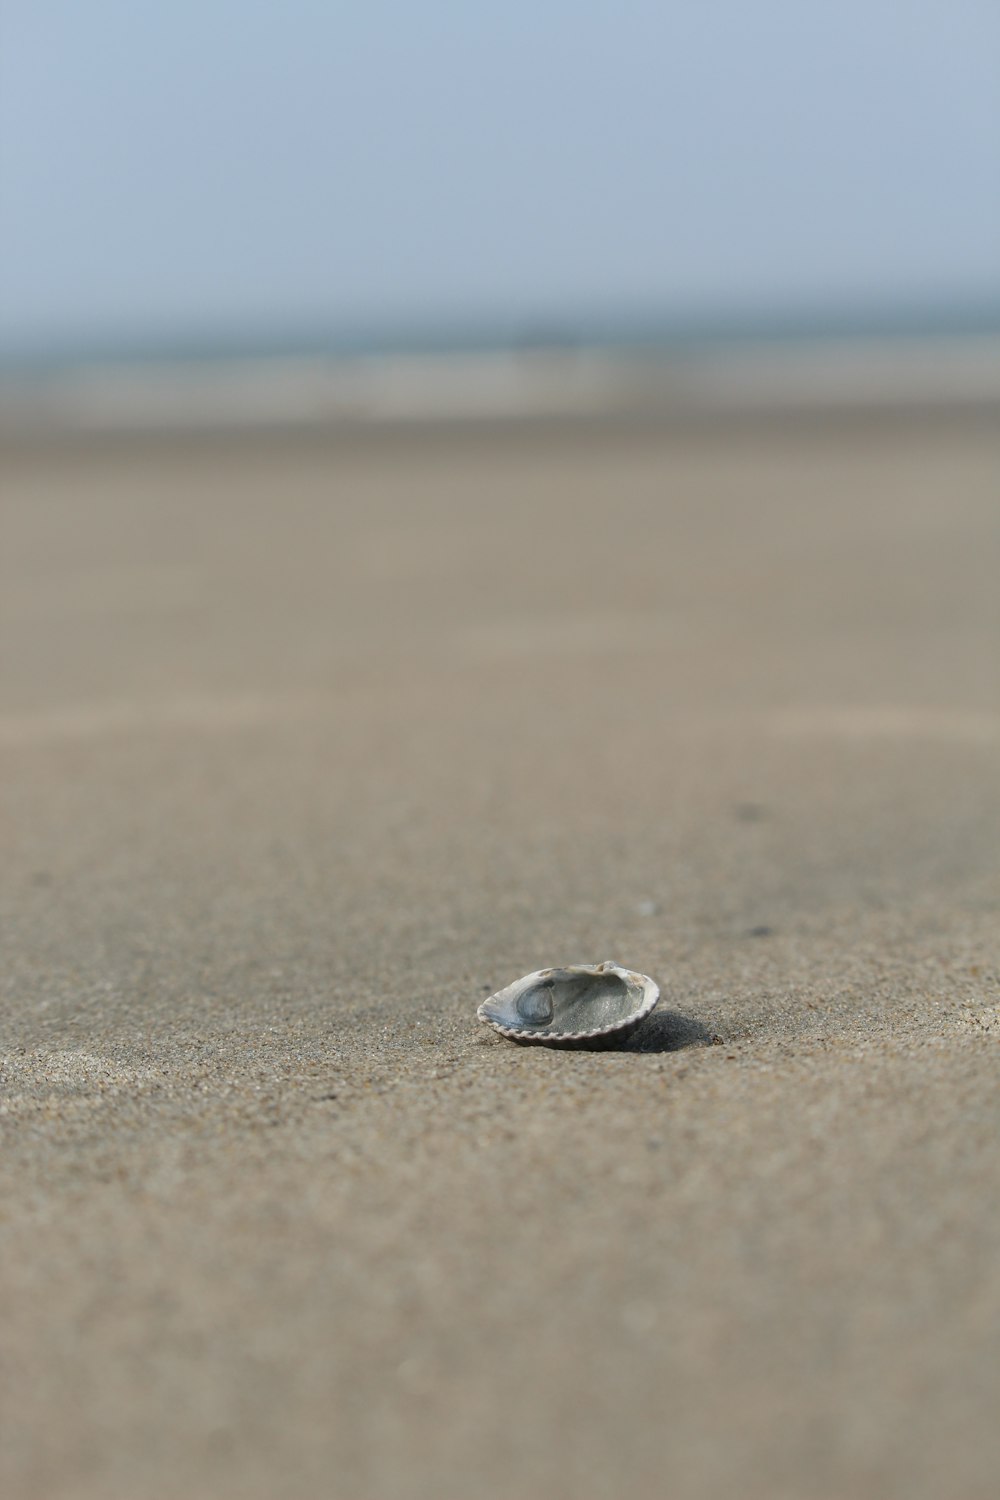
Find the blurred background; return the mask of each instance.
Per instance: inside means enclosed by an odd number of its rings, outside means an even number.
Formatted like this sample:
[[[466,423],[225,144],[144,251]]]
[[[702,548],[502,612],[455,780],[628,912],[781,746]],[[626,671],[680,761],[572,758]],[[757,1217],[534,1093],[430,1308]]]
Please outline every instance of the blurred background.
[[[809,345],[811,357],[780,363],[781,394],[868,395],[842,365],[820,377],[813,354],[833,337],[883,345],[871,374],[876,383],[996,393],[995,353],[981,344],[1000,329],[1000,117],[994,66],[1000,29],[995,7],[978,0],[921,4],[849,1],[836,9],[772,0],[750,8],[729,0],[703,6],[584,3],[411,6],[392,0],[359,7],[224,0],[146,9],[111,1],[15,4],[4,10],[0,139],[4,243],[0,274],[0,348],[5,414],[81,423],[310,420],[606,403],[618,397],[621,355],[690,356],[740,350],[740,394],[747,390],[747,347]],[[565,360],[556,368],[510,355],[551,348],[604,354],[587,373]],[[965,339],[963,355],[951,344],[930,367],[926,340]],[[760,367],[761,393],[776,397],[774,358]]]
[[[994,0],[508,0],[504,1],[4,0],[0,22],[0,815],[0,1328],[0,1492],[14,1500],[312,1500],[647,1500],[934,1500],[994,1496],[999,1468],[1000,1191],[995,1043],[1000,1029],[1000,13]],[[614,957],[662,982],[663,1007],[623,1050],[592,1054],[507,1046],[475,1023],[477,1002],[532,969]]]

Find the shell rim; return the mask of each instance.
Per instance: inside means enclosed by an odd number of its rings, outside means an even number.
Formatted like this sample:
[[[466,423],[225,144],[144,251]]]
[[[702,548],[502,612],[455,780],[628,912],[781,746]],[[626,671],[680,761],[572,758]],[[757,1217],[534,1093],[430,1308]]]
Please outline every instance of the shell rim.
[[[612,1035],[627,1028],[633,1030],[653,1012],[660,998],[659,984],[648,976],[605,961],[604,968],[610,968],[620,975],[637,975],[643,982],[645,996],[641,1007],[624,1020],[590,1030],[573,1032],[555,1030],[533,1031],[504,1025],[483,1014],[483,1007],[503,991],[497,991],[477,1007],[477,1016],[481,1023],[489,1026],[501,1035],[520,1042],[543,1044],[551,1040],[581,1041]],[[513,983],[521,984],[546,972],[542,970],[529,973]],[[596,970],[603,965],[566,965],[571,969]]]

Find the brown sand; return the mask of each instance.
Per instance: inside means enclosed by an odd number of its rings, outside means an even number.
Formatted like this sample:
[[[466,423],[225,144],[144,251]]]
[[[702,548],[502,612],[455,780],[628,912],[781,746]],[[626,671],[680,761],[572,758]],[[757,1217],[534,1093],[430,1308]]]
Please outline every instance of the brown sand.
[[[8,455],[3,516],[4,704],[3,1010],[0,1037],[0,1491],[6,1500],[306,1500],[603,1500],[740,1496],[742,1500],[993,1500],[1000,1470],[1000,461],[994,423],[946,417],[662,430],[552,428],[57,445]],[[660,978],[666,1007],[625,1050],[595,1055],[515,1049],[476,1025],[477,1001],[530,968],[612,957]]]

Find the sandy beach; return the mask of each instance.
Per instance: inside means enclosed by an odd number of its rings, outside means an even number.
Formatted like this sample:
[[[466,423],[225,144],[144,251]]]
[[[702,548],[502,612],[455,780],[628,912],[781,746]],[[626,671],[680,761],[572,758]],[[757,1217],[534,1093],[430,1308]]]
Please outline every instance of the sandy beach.
[[[994,1500],[1000,1472],[1000,444],[995,411],[900,411],[781,420],[501,422],[179,438],[137,434],[9,443],[2,472],[2,1007],[0,1025],[0,1488],[5,1500],[707,1500]],[[610,958],[656,977],[662,1008],[622,1050],[590,1054],[516,1048],[477,1024],[474,1008],[491,991],[540,966]]]

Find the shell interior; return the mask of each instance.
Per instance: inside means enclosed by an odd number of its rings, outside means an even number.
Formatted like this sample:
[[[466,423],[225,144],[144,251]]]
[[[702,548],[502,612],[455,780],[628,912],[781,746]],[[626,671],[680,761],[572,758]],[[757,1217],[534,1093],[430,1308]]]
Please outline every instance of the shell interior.
[[[628,971],[609,961],[600,965],[548,969],[528,975],[485,1001],[479,1008],[480,1019],[505,1030],[523,1033],[525,1038],[616,1031],[633,1025],[654,1007],[657,989],[645,976]]]

